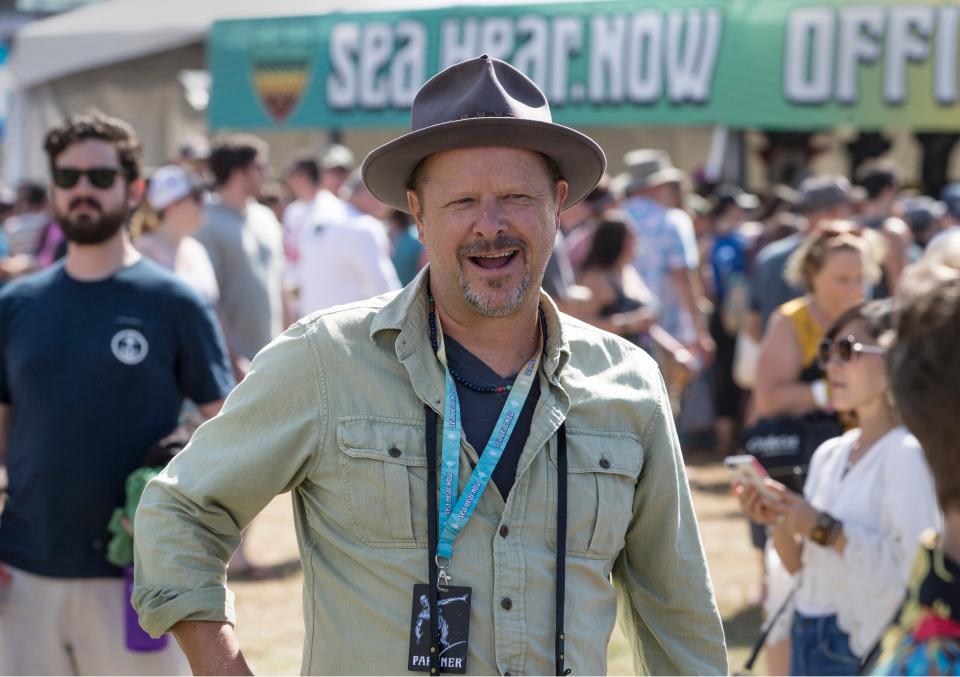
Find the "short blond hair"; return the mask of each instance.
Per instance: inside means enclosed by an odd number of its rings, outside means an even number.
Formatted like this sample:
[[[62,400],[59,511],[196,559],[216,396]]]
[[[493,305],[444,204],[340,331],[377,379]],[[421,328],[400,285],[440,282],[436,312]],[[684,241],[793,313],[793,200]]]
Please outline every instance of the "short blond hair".
[[[829,255],[838,251],[851,251],[860,253],[863,259],[865,277],[872,285],[880,281],[881,273],[880,263],[885,255],[885,249],[881,238],[870,231],[862,231],[850,221],[834,220],[828,222],[814,232],[788,259],[784,273],[784,279],[793,286],[812,291],[812,280],[823,268]]]

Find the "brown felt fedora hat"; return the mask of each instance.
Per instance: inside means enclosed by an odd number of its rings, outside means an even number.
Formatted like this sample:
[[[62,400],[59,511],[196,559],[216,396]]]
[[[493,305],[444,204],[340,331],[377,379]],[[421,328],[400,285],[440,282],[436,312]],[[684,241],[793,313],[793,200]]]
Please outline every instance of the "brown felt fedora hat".
[[[411,132],[372,151],[362,164],[363,180],[372,194],[381,201],[394,208],[407,212],[406,185],[417,164],[431,154],[452,149],[474,147],[514,147],[540,152],[552,159],[569,185],[569,192],[562,208],[568,208],[581,200],[596,186],[606,167],[605,155],[597,143],[578,131],[552,122],[549,105],[543,93],[534,82],[506,62],[484,55],[447,68],[425,83],[415,97],[411,112]]]

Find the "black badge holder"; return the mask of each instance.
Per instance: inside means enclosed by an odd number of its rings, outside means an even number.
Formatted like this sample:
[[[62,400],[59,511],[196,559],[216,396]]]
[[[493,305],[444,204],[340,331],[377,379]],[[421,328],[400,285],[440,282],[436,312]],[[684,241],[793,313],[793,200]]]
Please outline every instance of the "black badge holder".
[[[565,572],[567,521],[567,471],[566,438],[565,424],[561,424],[557,437],[558,445],[557,452],[558,474],[557,529],[557,555],[555,589],[556,606],[555,635],[555,651],[556,675],[561,676],[569,675],[573,670],[565,667],[565,643],[564,622],[565,600]]]
[[[437,438],[438,416],[434,410],[425,404],[426,432],[428,510],[428,569],[430,620],[429,628],[430,646],[430,675],[439,674],[440,630],[438,620],[438,568],[435,557],[438,539],[438,493],[436,472],[437,460]],[[558,494],[557,509],[557,549],[555,591],[555,658],[556,676],[568,676],[573,671],[565,666],[565,642],[564,621],[565,599],[565,570],[567,523],[567,466],[565,425],[561,424],[557,436]]]
[[[439,651],[440,641],[440,627],[438,621],[438,594],[437,585],[438,568],[435,557],[438,540],[438,493],[436,469],[437,428],[438,422],[437,414],[425,404],[426,422],[427,472],[428,508],[428,593],[430,609],[429,634],[430,642],[430,675],[439,674],[440,655]]]

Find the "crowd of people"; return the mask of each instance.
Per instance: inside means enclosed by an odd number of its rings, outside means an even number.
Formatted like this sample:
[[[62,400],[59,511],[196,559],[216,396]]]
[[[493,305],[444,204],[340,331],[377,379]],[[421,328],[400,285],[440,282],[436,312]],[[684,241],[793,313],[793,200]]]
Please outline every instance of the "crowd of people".
[[[765,489],[739,482],[734,489],[751,524],[766,617],[769,674],[856,674],[866,664],[897,674],[959,668],[956,540],[938,544],[929,530],[957,539],[956,422],[950,413],[960,400],[954,347],[960,336],[960,184],[949,184],[936,199],[904,186],[896,167],[882,160],[867,161],[851,177],[813,174],[760,195],[678,169],[661,149],[626,151],[623,174],[597,176],[581,201],[563,206],[546,261],[542,287],[562,312],[632,343],[656,361],[687,454],[698,445],[718,459],[746,448],[768,472]],[[25,182],[14,191],[0,188],[0,352],[0,419],[10,493],[0,524],[0,584],[10,587],[0,604],[0,672],[182,672],[186,665],[174,646],[146,655],[154,663],[110,662],[124,649],[93,621],[53,633],[67,607],[120,609],[123,597],[105,588],[72,588],[72,582],[116,575],[102,555],[109,511],[124,501],[124,481],[152,445],[183,423],[215,417],[235,384],[248,381],[220,426],[203,427],[197,437],[231,441],[252,460],[257,442],[225,433],[272,426],[276,445],[310,446],[300,421],[271,420],[253,404],[254,390],[285,386],[292,403],[314,417],[306,382],[290,362],[302,335],[283,331],[323,332],[349,361],[353,326],[322,324],[330,309],[400,290],[413,295],[428,258],[424,240],[434,221],[376,198],[348,149],[338,144],[297,158],[272,182],[269,148],[257,137],[236,134],[206,143],[194,139],[169,163],[142,177],[136,137],[128,124],[94,113],[72,117],[46,137],[53,185]],[[341,420],[334,433],[347,455],[342,473],[368,472],[358,457],[384,460],[377,486],[410,492],[422,459],[404,446],[406,418],[379,417],[393,437],[380,439]],[[204,544],[231,565],[231,575],[257,573],[237,544],[256,510],[221,484],[206,485],[181,478],[176,492],[209,491],[212,503],[177,503],[171,510],[206,512],[218,537]],[[636,484],[641,467],[602,435],[594,434],[599,466],[570,429],[575,471],[603,477],[585,489],[612,522],[623,476]],[[462,370],[450,377],[474,392],[509,393],[514,378],[494,373],[449,330],[454,318],[439,314],[430,330],[436,353]],[[363,542],[410,549],[424,516],[366,513],[364,506],[347,509]],[[291,455],[265,496],[327,473],[316,459]],[[496,249],[463,249],[479,270],[507,266],[528,245],[504,237]],[[588,560],[613,556],[618,535],[597,527],[591,538],[570,537]],[[468,196],[432,208],[431,219],[455,221],[481,199]],[[165,601],[140,592],[141,613],[177,620]],[[505,499],[519,480],[520,439],[510,477],[493,476]],[[667,652],[662,667],[717,667]],[[919,542],[927,563],[904,603]],[[530,433],[540,385],[518,415]],[[466,438],[479,452],[487,436],[465,419]],[[408,183],[411,207],[423,203],[417,170]],[[494,425],[499,411],[460,395]],[[933,658],[916,645],[931,637],[944,640]],[[543,359],[553,318],[541,313]],[[211,578],[195,595],[223,596]],[[533,198],[511,196],[518,214]],[[253,358],[272,342],[259,373]],[[132,377],[126,366],[150,364]],[[174,287],[162,269],[186,284]],[[100,502],[87,503],[93,485]],[[464,168],[449,162],[450,177]]]

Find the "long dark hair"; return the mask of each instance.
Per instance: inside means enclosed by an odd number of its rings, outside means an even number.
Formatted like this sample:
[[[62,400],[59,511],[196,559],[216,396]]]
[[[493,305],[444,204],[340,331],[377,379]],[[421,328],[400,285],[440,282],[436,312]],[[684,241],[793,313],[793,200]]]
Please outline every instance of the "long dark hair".
[[[583,270],[592,269],[608,270],[613,267],[622,254],[627,243],[630,232],[631,226],[627,218],[616,213],[608,213],[595,229],[592,240],[591,246],[582,266]]]
[[[875,341],[885,334],[893,329],[893,303],[891,298],[861,303],[844,312],[831,326],[825,334],[825,338],[832,340],[837,338],[840,330],[852,322],[861,321],[865,323],[869,337]]]

